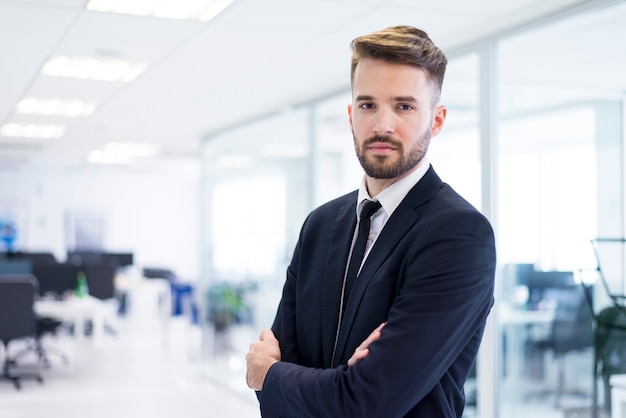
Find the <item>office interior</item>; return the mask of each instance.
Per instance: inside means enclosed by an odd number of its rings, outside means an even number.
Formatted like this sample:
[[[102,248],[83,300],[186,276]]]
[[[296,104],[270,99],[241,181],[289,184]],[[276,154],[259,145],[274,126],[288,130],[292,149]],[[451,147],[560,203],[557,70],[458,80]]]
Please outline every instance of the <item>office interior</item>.
[[[363,175],[354,154],[347,118],[349,41],[356,35],[392,24],[407,23],[426,29],[448,54],[449,64],[441,100],[449,109],[445,130],[430,143],[429,159],[442,178],[490,218],[496,232],[498,258],[496,297],[474,372],[467,383],[467,417],[620,417],[626,385],[619,381],[621,359],[615,364],[613,386],[594,370],[596,313],[612,303],[609,294],[624,294],[624,131],[626,83],[626,1],[520,1],[497,6],[485,1],[434,6],[415,5],[402,1],[303,5],[301,11],[283,1],[269,2],[294,21],[275,26],[249,25],[260,6],[244,0],[234,2],[211,22],[171,23],[163,19],[119,15],[122,32],[138,24],[163,33],[145,50],[126,51],[175,70],[175,64],[155,46],[179,43],[197,53],[184,63],[183,77],[210,76],[220,53],[242,68],[232,75],[224,68],[215,70],[242,89],[214,80],[184,97],[185,77],[167,85],[162,73],[148,69],[128,85],[115,84],[114,91],[87,92],[106,101],[91,115],[71,120],[63,137],[41,141],[0,134],[0,216],[18,231],[13,246],[25,253],[50,252],[59,263],[72,262],[71,250],[133,254],[132,263],[116,270],[121,282],[151,283],[143,294],[117,289],[116,333],[104,332],[102,344],[92,348],[89,334],[78,345],[72,342],[80,333],[66,329],[50,339],[78,358],[104,357],[103,350],[133,352],[136,311],[149,310],[155,329],[189,360],[180,370],[194,375],[188,381],[198,396],[206,396],[210,405],[190,403],[197,409],[213,407],[257,417],[256,401],[245,384],[245,352],[261,328],[271,325],[285,273],[302,222],[311,208],[355,188]],[[98,12],[83,12],[85,1],[0,2],[0,20],[10,24],[11,12],[45,11],[78,26],[105,22]],[[109,141],[151,141],[163,149],[129,164],[90,164],[84,158],[93,147],[103,151]],[[29,122],[31,117],[12,110],[25,93],[46,94],[69,88],[78,97],[83,85],[51,87],[31,74],[28,82],[9,88],[0,103],[0,123]],[[84,385],[85,358],[79,368],[53,361],[42,387],[24,383],[21,392],[46,391],[61,373]],[[276,51],[245,50],[247,57],[214,41],[216,34],[241,41],[265,34]],[[145,308],[159,298],[163,289],[170,292],[167,311],[174,319],[168,332],[160,328],[161,305]],[[568,319],[573,339],[566,349],[555,348],[555,335],[562,335]],[[41,41],[53,45],[68,43],[66,54],[80,50],[81,44],[60,37]],[[18,402],[11,384],[0,380],[3,401]],[[311,20],[300,27],[293,22],[307,14]],[[200,40],[208,39],[215,52],[204,50]],[[45,15],[36,15],[33,21],[45,27]],[[72,380],[65,379],[62,390],[72,391]],[[167,126],[169,111],[178,126]],[[40,67],[43,54],[29,64]],[[143,108],[131,100],[144,96]],[[2,35],[0,45],[10,45],[10,39]],[[125,113],[140,120],[131,125]],[[209,395],[218,386],[223,396]],[[294,35],[289,44],[277,40]],[[167,106],[159,100],[172,94]],[[168,29],[178,37],[168,40]],[[64,118],[50,117],[49,124]]]

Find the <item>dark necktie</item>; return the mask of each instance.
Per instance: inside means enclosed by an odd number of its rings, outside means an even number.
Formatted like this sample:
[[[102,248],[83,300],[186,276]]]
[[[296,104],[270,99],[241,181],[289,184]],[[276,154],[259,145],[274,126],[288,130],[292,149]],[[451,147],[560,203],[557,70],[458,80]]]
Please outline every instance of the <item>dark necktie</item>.
[[[357,238],[353,248],[346,276],[346,282],[344,292],[344,307],[357,276],[363,260],[368,239],[370,227],[370,218],[381,206],[381,202],[366,200],[361,210],[358,228]]]

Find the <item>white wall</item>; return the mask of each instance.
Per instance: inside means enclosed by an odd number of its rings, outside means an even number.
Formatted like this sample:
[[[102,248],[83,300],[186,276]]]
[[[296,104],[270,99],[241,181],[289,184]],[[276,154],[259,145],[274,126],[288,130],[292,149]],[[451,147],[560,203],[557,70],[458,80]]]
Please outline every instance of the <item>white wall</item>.
[[[200,276],[200,224],[199,215],[200,175],[199,162],[193,161],[139,168],[127,167],[86,166],[73,169],[22,169],[18,171],[0,171],[0,207],[14,207],[19,210],[24,221],[19,235],[20,244],[18,249],[34,251],[52,251],[61,262],[66,258],[65,216],[68,211],[96,211],[106,215],[105,249],[111,251],[134,251],[136,265],[170,268],[183,278],[193,280]]]

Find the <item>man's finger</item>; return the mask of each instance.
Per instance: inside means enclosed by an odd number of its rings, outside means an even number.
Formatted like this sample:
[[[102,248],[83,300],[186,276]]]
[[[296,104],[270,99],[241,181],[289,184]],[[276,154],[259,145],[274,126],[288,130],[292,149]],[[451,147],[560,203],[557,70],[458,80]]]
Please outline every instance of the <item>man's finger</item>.
[[[260,337],[259,337],[261,341],[269,341],[276,340],[276,339],[273,333],[270,329],[263,329],[261,332]]]

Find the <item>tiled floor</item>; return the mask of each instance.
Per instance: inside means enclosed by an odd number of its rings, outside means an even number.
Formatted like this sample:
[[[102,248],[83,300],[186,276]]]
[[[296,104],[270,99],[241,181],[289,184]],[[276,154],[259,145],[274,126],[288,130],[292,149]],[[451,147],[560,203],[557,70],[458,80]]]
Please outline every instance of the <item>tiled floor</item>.
[[[259,417],[258,407],[252,391],[246,390],[243,378],[233,379],[231,384],[208,376],[205,363],[200,362],[200,332],[181,317],[171,320],[166,330],[153,314],[144,312],[144,315],[132,315],[115,323],[117,335],[107,335],[102,344],[96,346],[88,339],[78,342],[70,335],[47,338],[46,345],[61,348],[71,360],[67,365],[53,356],[51,368],[41,370],[45,381],[42,385],[34,380],[24,380],[20,391],[16,390],[11,382],[0,380],[0,418],[111,418],[141,417],[160,418],[207,418],[211,417],[230,418]],[[227,367],[221,364],[226,358],[216,358],[212,368]],[[21,350],[16,341],[10,348],[11,352]],[[21,364],[34,363],[34,358],[25,358]]]

